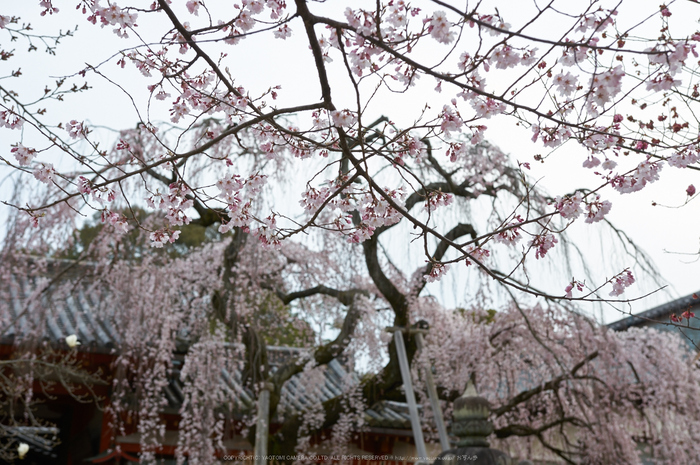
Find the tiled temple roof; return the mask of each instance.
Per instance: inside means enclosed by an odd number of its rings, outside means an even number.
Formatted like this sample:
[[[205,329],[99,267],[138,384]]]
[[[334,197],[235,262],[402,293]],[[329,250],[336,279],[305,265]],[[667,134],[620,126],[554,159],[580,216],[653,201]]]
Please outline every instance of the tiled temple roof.
[[[45,321],[43,338],[61,344],[67,335],[76,334],[81,344],[81,350],[100,353],[117,353],[122,342],[110,316],[109,306],[101,305],[98,311],[98,304],[110,298],[107,293],[98,291],[87,283],[79,284],[70,288],[52,286],[37,299],[29,298],[41,285],[41,278],[32,278],[13,275],[0,289],[0,308],[12,321],[0,338],[0,344],[7,345],[24,336],[29,327],[29,315],[44,314]],[[336,359],[327,364],[323,372],[324,380],[310,388],[303,374],[298,374],[286,382],[282,390],[281,401],[285,408],[300,412],[313,405],[333,398],[348,390],[348,383],[359,383],[359,377],[348,370]],[[383,428],[410,428],[410,419],[406,404],[394,402],[382,402],[365,411],[365,420],[371,426]],[[241,373],[222,370],[221,377],[222,386],[228,392],[236,410],[247,411],[255,407],[256,395],[242,385]],[[178,411],[184,399],[183,386],[179,373],[185,361],[182,355],[174,354],[172,375],[164,392],[170,411]],[[268,347],[268,358],[271,370],[305,350],[287,347]],[[35,306],[42,306],[42,312],[31,311]]]

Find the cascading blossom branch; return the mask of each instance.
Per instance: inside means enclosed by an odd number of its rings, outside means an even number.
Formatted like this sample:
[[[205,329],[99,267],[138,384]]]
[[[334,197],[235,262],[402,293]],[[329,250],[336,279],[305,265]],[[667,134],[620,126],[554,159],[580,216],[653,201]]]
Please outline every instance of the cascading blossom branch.
[[[267,440],[286,454],[302,451],[334,421],[333,442],[349,443],[353,416],[361,426],[364,407],[401,396],[396,354],[383,328],[390,319],[408,326],[423,318],[432,325],[424,354],[445,393],[462,389],[471,378],[491,396],[498,433],[525,455],[538,447],[558,459],[589,463],[636,463],[636,434],[653,438],[654,452],[670,463],[691,463],[698,455],[697,376],[675,341],[651,332],[616,335],[579,316],[550,307],[514,306],[487,313],[492,287],[484,285],[482,309],[450,311],[422,291],[464,260],[460,273],[550,299],[598,300],[601,291],[609,301],[621,301],[637,278],[628,267],[596,286],[579,275],[559,282],[547,274],[541,291],[530,287],[534,265],[567,257],[566,229],[576,220],[604,227],[613,203],[601,196],[607,186],[631,195],[664,178],[663,167],[697,168],[700,161],[694,105],[700,96],[696,50],[700,34],[670,19],[683,5],[646,5],[644,1],[520,2],[516,11],[488,9],[489,5],[390,0],[338,6],[305,0],[155,1],[75,1],[96,34],[117,34],[119,46],[103,41],[104,55],[84,57],[95,66],[73,70],[65,79],[48,78],[35,96],[25,91],[19,64],[0,79],[0,131],[9,135],[4,160],[17,187],[15,197],[1,201],[15,208],[0,266],[11,251],[30,251],[32,260],[63,251],[31,246],[62,243],[80,215],[92,215],[101,235],[91,250],[115,299],[118,319],[113,323],[126,349],[117,362],[130,376],[116,384],[114,402],[127,412],[134,382],[143,461],[153,461],[166,431],[161,409],[174,351],[186,352],[176,460],[207,465],[224,453],[228,431],[239,433],[238,412],[226,418],[222,406],[234,405],[221,373],[239,371],[244,388],[255,394],[263,382],[272,384],[270,416],[283,424]],[[283,388],[297,374],[311,393],[325,385],[324,368],[334,360],[355,361],[373,359],[360,385],[337,394],[334,405],[348,407],[334,418],[318,403],[290,419]],[[76,107],[56,116],[79,91],[93,97],[96,78],[120,91],[98,95],[125,99],[138,117],[108,151],[103,148],[104,121]],[[549,197],[536,183],[538,163],[546,163],[566,143],[583,147],[586,159],[568,159],[570,180],[583,169],[597,181],[596,186],[572,186]],[[1,45],[25,40],[31,49],[39,38],[60,57],[72,41],[28,28],[29,20],[0,15],[0,61],[6,63],[26,52]],[[510,120],[513,133],[527,127],[541,155],[515,160],[485,141]],[[274,371],[265,365],[267,345],[290,344],[309,348]],[[132,227],[140,228],[152,247],[129,247]],[[687,203],[697,196],[694,184],[684,183],[679,193]],[[412,243],[428,260],[411,271]],[[62,18],[50,0],[42,0],[43,15]],[[212,242],[197,247],[189,244],[194,230]],[[625,4],[647,20],[630,24]],[[660,425],[635,421],[643,409]],[[320,328],[335,328],[337,339],[329,342]],[[31,313],[26,320],[39,323],[43,314]],[[695,318],[689,310],[673,321]],[[240,56],[257,56],[242,67]]]
[[[600,200],[599,194],[593,194],[593,200],[588,201],[581,192],[576,192],[573,196],[557,197],[554,204],[555,208],[563,218],[573,221],[586,211],[585,216],[585,222],[590,224],[600,221],[611,211],[612,203],[606,200]]]
[[[686,103],[698,98],[698,88],[690,80],[700,34],[694,31],[673,32],[669,18],[676,5],[653,10],[646,25],[661,24],[661,36],[621,27],[622,12],[605,5],[559,18],[569,26],[558,36],[533,12],[532,23],[480,5],[472,11],[394,1],[364,7],[351,6],[321,14],[310,1],[242,0],[226,7],[207,0],[181,2],[153,1],[148,11],[125,0],[80,2],[79,8],[89,22],[119,36],[124,48],[114,55],[115,69],[84,69],[76,75],[88,79],[95,71],[119,83],[121,69],[133,65],[148,92],[147,113],[132,134],[124,134],[106,163],[91,120],[78,112],[61,120],[59,136],[46,136],[49,148],[24,137],[13,142],[9,160],[53,194],[78,199],[100,213],[102,221],[122,233],[131,225],[119,210],[135,199],[161,214],[162,224],[147,226],[154,248],[176,241],[179,229],[209,210],[221,235],[236,229],[257,234],[261,245],[275,247],[287,237],[316,228],[330,229],[352,243],[364,243],[410,214],[419,233],[441,243],[449,232],[441,222],[461,204],[483,196],[515,195],[513,169],[496,150],[480,150],[489,134],[488,120],[497,116],[531,129],[533,142],[551,150],[569,142],[580,144],[589,153],[583,165],[600,178],[600,187],[555,197],[552,208],[566,222],[602,223],[613,204],[599,196],[599,188],[608,185],[623,193],[633,193],[660,179],[663,164],[686,168],[698,164],[697,127]],[[228,49],[242,51],[250,34],[278,39],[301,36],[314,64],[309,75],[322,93],[308,98],[289,76],[277,75],[268,84],[251,86],[229,62]],[[511,222],[477,231],[477,236],[512,247],[527,233],[531,241],[520,250],[541,260],[559,242],[555,226],[528,231],[519,223],[533,208],[540,215],[550,214],[530,200],[493,218],[512,218]],[[424,78],[437,84],[432,95],[400,126],[387,114],[374,126],[368,113],[385,93],[401,94]],[[287,169],[301,180],[301,214],[258,199],[263,184],[277,182]],[[39,111],[17,101],[0,108],[0,129],[50,128]],[[155,42],[137,40],[132,34],[153,18],[167,20],[168,27]],[[64,173],[50,156],[61,150],[87,169]],[[458,247],[456,261],[495,251],[495,247]],[[2,32],[19,31],[16,18],[2,17]],[[36,224],[46,213],[18,202]],[[41,2],[45,14],[58,17],[59,12],[49,0]],[[665,93],[662,106],[649,100],[648,91]],[[617,163],[628,155],[634,169],[623,171]],[[234,162],[235,154],[251,155],[251,164]],[[356,84],[352,98],[346,99],[348,82]],[[227,159],[226,173],[213,166]],[[315,179],[341,179],[317,186]],[[541,15],[558,14],[553,4]],[[377,86],[370,92],[364,85],[371,81]],[[530,160],[517,165],[530,170]],[[349,178],[353,185],[339,188]],[[413,215],[415,205],[425,210]]]

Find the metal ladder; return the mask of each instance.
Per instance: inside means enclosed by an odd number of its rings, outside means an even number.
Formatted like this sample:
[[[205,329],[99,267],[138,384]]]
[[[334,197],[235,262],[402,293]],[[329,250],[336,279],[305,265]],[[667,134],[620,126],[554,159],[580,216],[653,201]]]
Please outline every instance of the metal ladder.
[[[403,335],[404,331],[415,336],[418,350],[423,350],[423,335],[428,330],[417,328],[387,327],[387,331],[392,332],[396,346],[406,399],[408,404],[412,429],[417,452],[421,460],[415,464],[428,464],[426,447],[418,415],[417,406],[414,393]],[[450,447],[443,416],[440,406],[430,365],[423,367],[429,398],[436,422],[442,451],[447,451]]]

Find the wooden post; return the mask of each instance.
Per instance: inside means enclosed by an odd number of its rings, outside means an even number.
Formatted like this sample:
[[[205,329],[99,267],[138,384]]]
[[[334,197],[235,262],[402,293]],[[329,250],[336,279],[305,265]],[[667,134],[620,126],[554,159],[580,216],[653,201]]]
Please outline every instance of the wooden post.
[[[394,336],[405,393],[409,409],[410,418],[417,452],[419,459],[419,463],[427,463],[427,454],[420,422],[418,415],[417,406],[411,380],[410,369],[407,358],[402,332],[402,330],[394,330]]]
[[[273,388],[267,383],[263,383],[258,400],[258,414],[256,426],[256,433],[254,453],[254,465],[267,465],[267,449],[269,425],[269,412],[270,390]]]
[[[441,409],[433,376],[430,364],[429,362],[424,368],[425,377],[429,396],[438,431],[442,452],[446,451],[450,449],[450,444],[444,421],[443,413]],[[418,332],[415,334],[418,350],[422,350],[423,346],[423,337],[422,333]]]

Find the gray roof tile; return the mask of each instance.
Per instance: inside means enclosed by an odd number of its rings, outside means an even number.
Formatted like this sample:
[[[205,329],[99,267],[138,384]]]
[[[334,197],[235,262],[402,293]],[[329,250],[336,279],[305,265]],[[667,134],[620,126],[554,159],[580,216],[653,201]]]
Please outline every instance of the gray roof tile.
[[[7,305],[6,309],[13,318],[21,315],[16,326],[8,330],[0,339],[0,343],[11,343],[29,331],[27,315],[44,313],[44,338],[59,342],[72,333],[78,335],[83,350],[109,353],[120,346],[121,341],[109,318],[109,308],[99,308],[99,304],[108,296],[83,283],[69,289],[59,286],[52,286],[40,299],[27,304],[27,299],[39,284],[36,278],[19,277],[15,275],[7,285],[0,288],[0,306]],[[359,376],[350,372],[335,358],[323,370],[323,384],[310,389],[304,381],[304,373],[297,375],[285,383],[281,395],[284,405],[295,412],[302,412],[316,404],[336,397],[346,391],[349,383],[354,384],[359,383]],[[409,427],[409,418],[406,406],[399,403],[383,402],[366,411],[372,426],[395,427]],[[244,412],[255,408],[255,395],[241,385],[241,374],[223,369],[221,373],[221,382],[230,395],[234,408]],[[184,401],[183,384],[179,377],[183,361],[182,356],[175,356],[169,382],[163,393],[170,409],[178,410]],[[307,349],[268,346],[269,362],[272,370],[292,357],[309,353]],[[31,308],[24,313],[26,304]],[[38,306],[44,307],[35,311],[31,311]],[[3,295],[10,298],[3,299]]]

